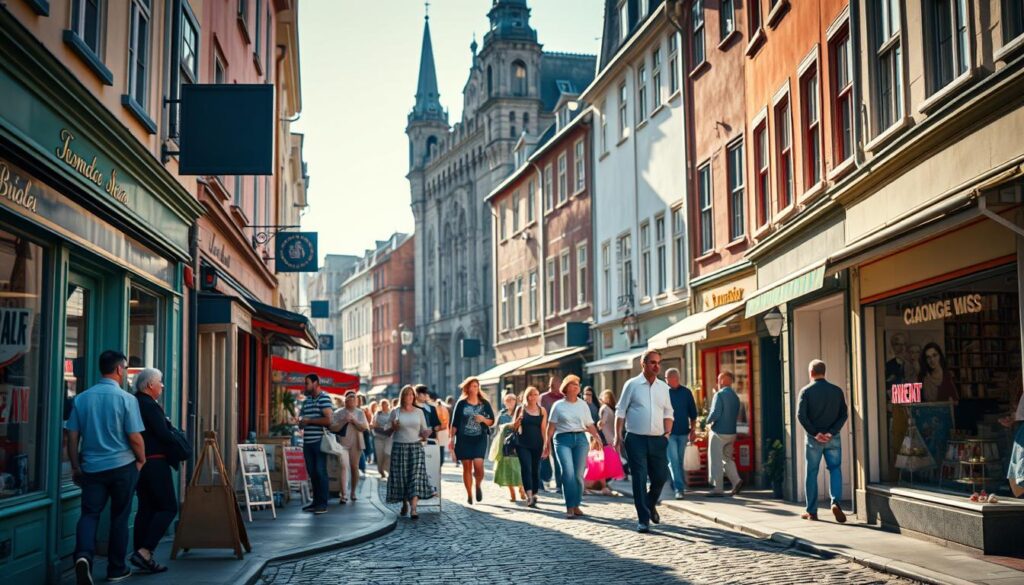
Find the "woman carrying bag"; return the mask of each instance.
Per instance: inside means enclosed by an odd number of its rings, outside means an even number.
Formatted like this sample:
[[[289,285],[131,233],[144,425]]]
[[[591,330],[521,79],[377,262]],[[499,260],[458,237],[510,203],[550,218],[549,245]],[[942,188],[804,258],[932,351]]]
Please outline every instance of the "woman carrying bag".
[[[522,404],[516,411],[512,425],[514,430],[518,433],[517,457],[519,458],[522,481],[526,493],[527,507],[537,508],[537,497],[540,487],[540,464],[547,428],[547,411],[540,405],[539,398],[540,394],[536,387],[530,386],[524,392],[522,398]]]
[[[520,463],[517,455],[518,449],[518,438],[512,424],[507,423],[500,426],[496,437],[492,442],[490,449],[489,458],[494,464],[493,479],[495,484],[508,488],[511,502],[516,503],[516,487],[523,494],[523,482]]]

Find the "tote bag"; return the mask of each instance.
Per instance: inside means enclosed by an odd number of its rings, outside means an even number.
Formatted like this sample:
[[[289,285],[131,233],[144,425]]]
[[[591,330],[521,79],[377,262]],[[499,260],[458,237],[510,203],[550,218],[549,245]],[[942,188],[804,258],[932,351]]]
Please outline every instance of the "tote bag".
[[[323,434],[320,445],[321,451],[331,455],[341,455],[344,450],[335,437],[334,433],[328,431]]]
[[[696,471],[701,468],[700,461],[700,455],[698,447],[693,443],[688,443],[685,449],[683,460],[683,467],[685,471]]]

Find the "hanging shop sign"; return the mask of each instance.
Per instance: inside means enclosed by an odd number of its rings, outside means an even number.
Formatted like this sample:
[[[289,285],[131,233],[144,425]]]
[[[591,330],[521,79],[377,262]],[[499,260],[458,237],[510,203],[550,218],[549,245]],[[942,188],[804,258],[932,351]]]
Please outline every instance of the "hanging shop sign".
[[[317,255],[317,232],[291,232],[278,234],[276,241],[275,259],[277,272],[316,272],[318,268]]]
[[[904,309],[903,318],[906,325],[912,325],[959,316],[979,313],[984,310],[982,294],[969,294],[963,296],[924,303]]]
[[[25,308],[10,308],[0,307],[0,365],[4,365],[17,359],[29,351],[31,336],[31,326],[33,318],[33,310]]]
[[[891,399],[893,404],[915,404],[921,402],[922,390],[923,383],[902,383],[891,385]]]
[[[334,335],[330,334],[322,334],[318,336],[318,346],[320,350],[325,351],[330,351],[334,350]]]
[[[314,300],[310,302],[311,314],[311,318],[329,318],[330,316],[329,300]]]

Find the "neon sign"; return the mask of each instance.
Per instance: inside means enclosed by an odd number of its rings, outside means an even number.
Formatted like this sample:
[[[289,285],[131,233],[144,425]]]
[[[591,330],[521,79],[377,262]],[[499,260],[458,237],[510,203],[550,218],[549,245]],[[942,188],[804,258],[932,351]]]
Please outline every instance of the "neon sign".
[[[921,402],[921,395],[922,383],[904,383],[902,384],[893,384],[891,387],[891,399],[893,404],[912,404]]]

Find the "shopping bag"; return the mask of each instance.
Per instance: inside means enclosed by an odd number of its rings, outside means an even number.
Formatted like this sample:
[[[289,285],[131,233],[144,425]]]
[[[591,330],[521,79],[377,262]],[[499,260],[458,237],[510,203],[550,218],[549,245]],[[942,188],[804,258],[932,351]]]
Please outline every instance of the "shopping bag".
[[[604,479],[621,479],[625,477],[625,472],[621,461],[613,446],[608,445],[603,448],[604,460],[604,467],[603,471]]]
[[[687,471],[695,471],[700,469],[700,455],[698,447],[693,443],[688,443],[685,449],[683,460],[683,468]]]
[[[332,455],[341,455],[343,452],[343,448],[336,440],[334,433],[328,431],[323,433],[320,446],[322,452]]]
[[[605,459],[604,452],[600,450],[590,450],[587,456],[587,463],[584,481],[599,481],[604,479],[604,473]]]

